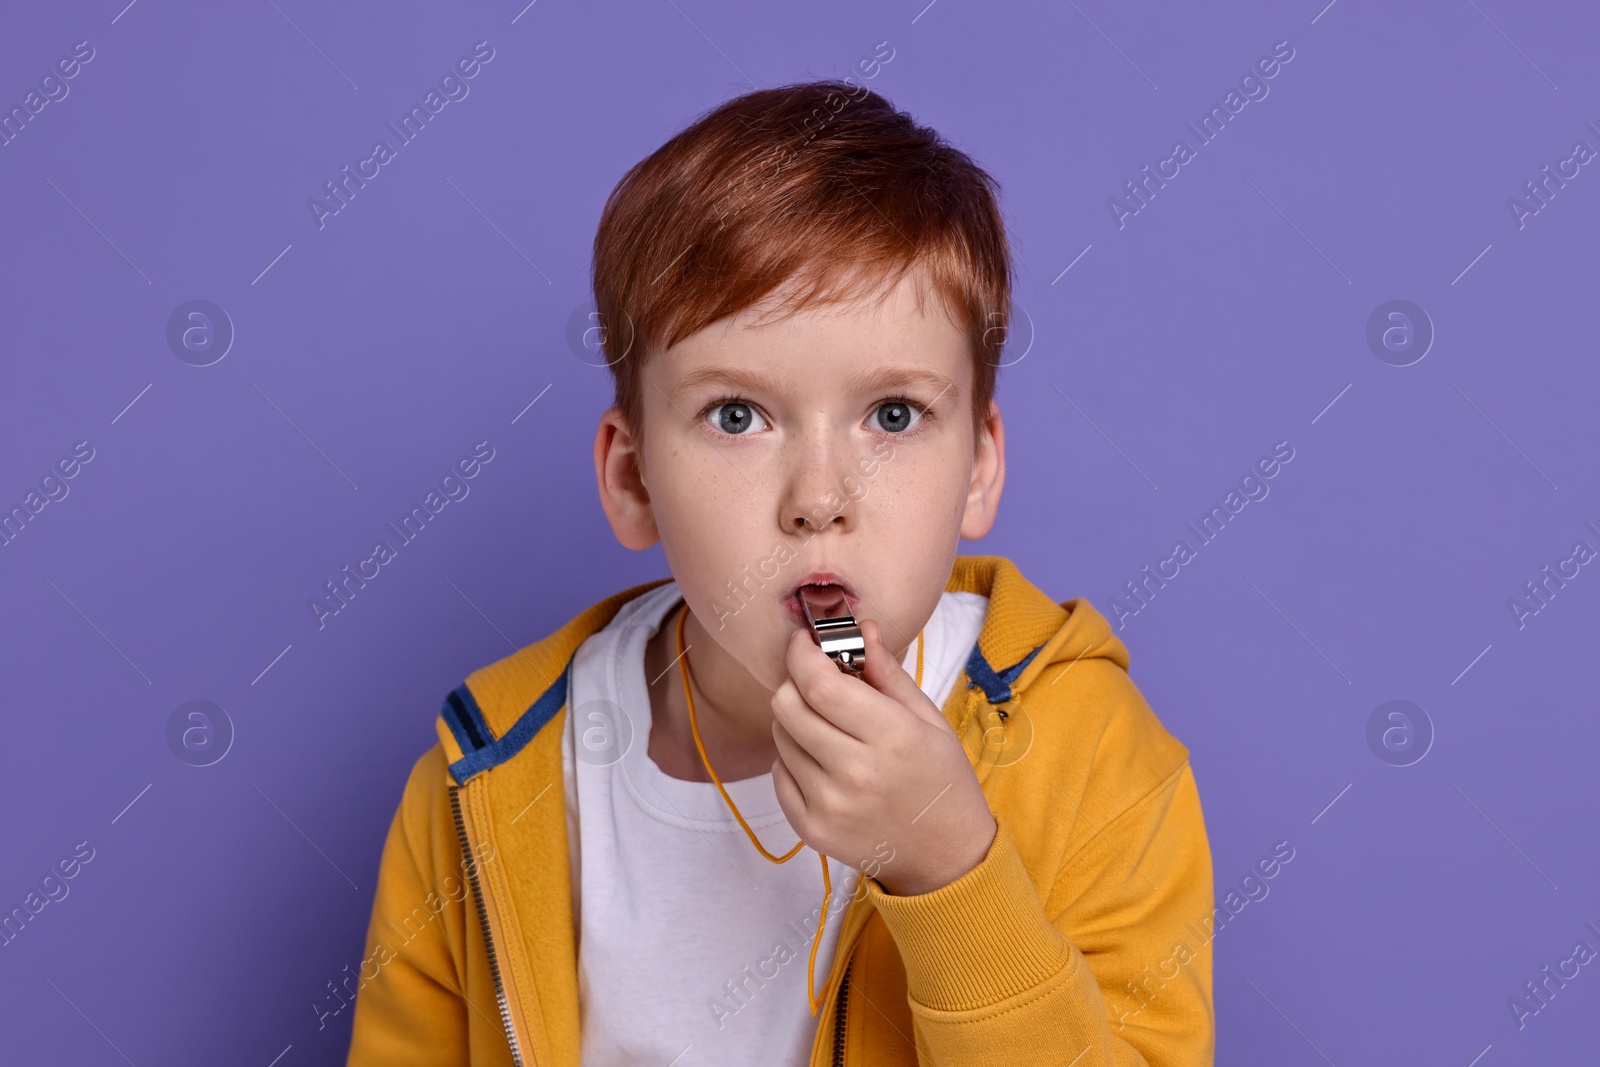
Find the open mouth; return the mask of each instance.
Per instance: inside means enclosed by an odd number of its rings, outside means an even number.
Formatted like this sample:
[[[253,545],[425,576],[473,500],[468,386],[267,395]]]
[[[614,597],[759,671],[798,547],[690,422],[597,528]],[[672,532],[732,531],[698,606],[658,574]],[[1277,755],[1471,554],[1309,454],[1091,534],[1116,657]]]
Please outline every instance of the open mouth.
[[[801,586],[797,592],[809,604],[812,616],[819,620],[853,614],[847,593],[842,586],[829,583],[805,585]]]
[[[853,586],[843,576],[831,571],[815,571],[803,576],[783,597],[783,607],[798,626],[808,626],[805,610],[801,598],[809,605],[812,617],[818,621],[846,616],[859,616],[859,598]]]

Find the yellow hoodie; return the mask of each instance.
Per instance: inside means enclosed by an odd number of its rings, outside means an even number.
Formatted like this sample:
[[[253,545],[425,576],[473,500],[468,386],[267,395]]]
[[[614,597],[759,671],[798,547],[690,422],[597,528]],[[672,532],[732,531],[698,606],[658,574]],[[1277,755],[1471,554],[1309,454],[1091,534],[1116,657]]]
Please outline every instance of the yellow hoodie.
[[[1003,556],[957,556],[947,588],[990,597],[978,643],[943,709],[968,752],[998,827],[986,858],[956,881],[923,895],[895,896],[864,874],[845,912],[812,1046],[810,1067],[1033,1065],[1195,1067],[1214,1063],[1211,939],[1214,913],[1210,849],[1187,749],[1164,729],[1127,674],[1128,652],[1103,616],[1082,597],[1056,604]],[[584,639],[607,624],[625,602],[671,579],[659,579],[624,590],[585,609],[555,633],[473,673],[445,699],[435,744],[412,770],[384,848],[353,1019],[350,1067],[470,1066],[579,1067],[579,997],[561,754],[569,662]]]

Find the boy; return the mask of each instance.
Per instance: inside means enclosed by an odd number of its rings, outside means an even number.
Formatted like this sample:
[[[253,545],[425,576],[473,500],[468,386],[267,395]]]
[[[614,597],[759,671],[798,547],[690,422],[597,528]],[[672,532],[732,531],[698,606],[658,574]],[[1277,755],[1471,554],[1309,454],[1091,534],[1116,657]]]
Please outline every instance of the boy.
[[[1129,653],[1086,599],[1055,603],[1001,556],[957,556],[956,545],[992,529],[1004,480],[1004,431],[993,393],[1012,270],[992,178],[874,92],[840,81],[756,91],[714,109],[633,168],[606,202],[595,244],[594,286],[617,403],[601,416],[594,453],[600,500],[618,541],[633,550],[661,542],[672,574],[596,602],[552,635],[470,675],[444,702],[436,744],[413,768],[384,851],[354,1018],[350,1064],[601,1065],[1210,1065],[1214,1044],[1210,954],[1198,936],[1213,916],[1210,852],[1187,750],[1162,727],[1126,673]],[[850,677],[813,639],[801,597],[827,617],[852,615],[861,628],[865,674]]]

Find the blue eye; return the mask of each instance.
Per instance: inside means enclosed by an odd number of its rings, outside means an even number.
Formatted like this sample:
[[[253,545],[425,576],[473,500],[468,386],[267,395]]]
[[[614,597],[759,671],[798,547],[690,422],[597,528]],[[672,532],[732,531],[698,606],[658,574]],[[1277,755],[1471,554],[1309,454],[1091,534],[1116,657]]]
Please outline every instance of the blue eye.
[[[914,416],[914,406],[905,400],[892,400],[884,403],[877,409],[877,420],[880,427],[891,433],[903,433],[921,421],[921,416]]]
[[[707,411],[707,415],[714,415],[716,428],[722,432],[732,436],[745,435],[752,424],[764,425],[764,419],[748,404],[741,401],[726,401],[715,405]]]

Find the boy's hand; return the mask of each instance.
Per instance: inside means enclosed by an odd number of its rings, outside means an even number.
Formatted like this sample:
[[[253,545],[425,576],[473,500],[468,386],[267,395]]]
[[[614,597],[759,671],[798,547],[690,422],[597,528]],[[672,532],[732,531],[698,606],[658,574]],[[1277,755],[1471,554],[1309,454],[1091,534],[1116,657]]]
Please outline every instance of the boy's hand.
[[[893,857],[872,874],[895,896],[931,892],[969,872],[986,854],[998,828],[973,768],[952,726],[881,641],[876,620],[862,620],[866,684],[843,673],[803,628],[792,635],[785,657],[790,676],[772,696],[773,735],[780,754],[773,764],[775,792],[791,826],[812,849],[862,869],[881,859],[876,847],[887,841]]]

